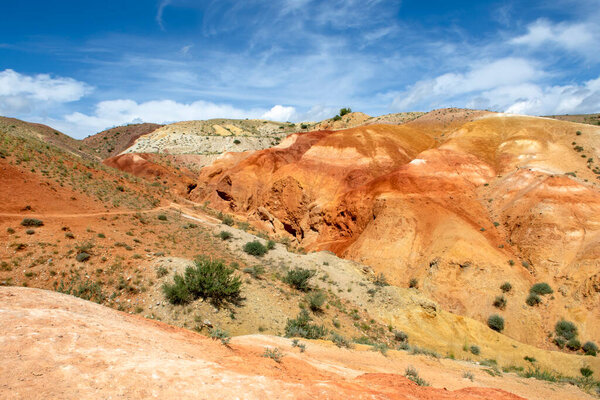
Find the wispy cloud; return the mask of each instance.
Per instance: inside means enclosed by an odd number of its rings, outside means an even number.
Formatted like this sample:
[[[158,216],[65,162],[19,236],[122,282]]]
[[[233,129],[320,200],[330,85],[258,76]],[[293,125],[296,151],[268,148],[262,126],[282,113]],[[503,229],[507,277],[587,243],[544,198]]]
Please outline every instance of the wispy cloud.
[[[172,0],[160,0],[158,7],[156,16],[156,20],[161,30],[165,31],[165,28],[163,18],[163,14],[166,7],[172,3]]]

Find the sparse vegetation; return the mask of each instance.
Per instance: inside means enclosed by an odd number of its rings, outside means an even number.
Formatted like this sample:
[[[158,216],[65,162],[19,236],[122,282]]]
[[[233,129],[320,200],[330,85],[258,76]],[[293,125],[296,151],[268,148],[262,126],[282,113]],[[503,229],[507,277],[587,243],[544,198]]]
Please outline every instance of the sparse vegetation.
[[[229,345],[231,338],[229,334],[225,331],[218,328],[214,328],[209,331],[209,335],[212,339],[221,341],[222,344],[226,346],[230,346]]]
[[[315,292],[307,294],[306,298],[310,309],[314,312],[322,312],[323,310],[322,308],[326,300],[326,295],[322,290],[321,292],[320,290]]]
[[[417,370],[414,367],[410,366],[406,368],[405,372],[405,376],[410,380],[417,384],[419,386],[429,386],[429,383],[421,378],[420,377]]]
[[[26,218],[22,220],[21,225],[25,227],[39,227],[44,225],[43,221],[38,219],[32,218]]]
[[[507,302],[506,297],[503,295],[499,296],[496,296],[496,297],[493,303],[494,307],[499,308],[497,309],[503,310],[506,308]]]
[[[568,341],[577,337],[578,332],[576,326],[572,322],[564,320],[560,320],[562,321],[557,322],[555,326],[555,332],[556,336],[561,337]]]
[[[583,352],[584,350],[585,355],[596,356],[598,351],[598,347],[597,346],[594,342],[590,341],[587,341],[582,347]]]
[[[269,348],[265,348],[265,350],[263,354],[263,357],[274,359],[273,360],[278,363],[281,363],[283,356],[283,355],[278,348],[272,348],[274,349]]]
[[[222,231],[219,233],[219,237],[222,239],[220,240],[229,240],[232,236],[232,234],[226,231]]]
[[[530,293],[526,299],[526,304],[528,304],[530,306],[535,306],[541,303],[541,297],[534,293]]]
[[[313,271],[301,268],[294,268],[296,269],[289,270],[283,280],[286,283],[298,290],[306,292],[310,291],[309,279],[315,275]]]
[[[504,282],[500,287],[500,288],[503,293],[507,293],[511,291],[512,290],[512,286],[510,282]]]
[[[311,324],[312,319],[306,310],[301,310],[296,319],[288,320],[285,329],[285,337],[300,337],[308,339],[320,339],[326,336],[327,332],[326,328],[322,325]]]

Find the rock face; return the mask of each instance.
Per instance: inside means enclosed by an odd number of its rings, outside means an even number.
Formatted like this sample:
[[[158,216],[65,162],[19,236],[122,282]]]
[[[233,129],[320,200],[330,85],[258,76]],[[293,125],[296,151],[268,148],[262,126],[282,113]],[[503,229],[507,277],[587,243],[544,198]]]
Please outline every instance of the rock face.
[[[246,337],[228,347],[193,332],[122,313],[66,295],[36,289],[14,288],[0,288],[0,313],[2,361],[0,368],[0,397],[8,399],[50,398],[73,399],[121,398],[130,399],[150,398],[171,399],[228,399],[232,398],[259,399],[271,398],[304,399],[324,398],[333,399],[463,399],[468,400],[491,399],[523,399],[499,389],[465,388],[453,391],[418,386],[402,376],[390,373],[366,372],[360,370],[366,359],[378,358],[380,364],[390,365],[385,358],[372,352],[367,356],[346,351],[340,358],[340,349],[329,351],[311,343],[308,352],[301,353],[291,347],[288,339],[258,336]],[[282,358],[279,363],[263,356],[264,348],[281,347]]]
[[[547,334],[559,318],[571,319],[579,325],[582,338],[599,341],[600,337],[600,320],[592,311],[599,305],[597,270],[600,238],[600,193],[598,189],[600,128],[547,119],[464,110],[436,110],[404,125],[371,125],[338,131],[320,131],[290,135],[277,147],[252,153],[229,154],[201,172],[194,200],[209,201],[212,207],[234,214],[273,234],[291,237],[306,249],[329,250],[343,257],[366,263],[398,285],[406,286],[415,278],[420,288],[449,310],[483,320],[498,310],[492,305],[502,283],[508,281],[513,285],[504,314],[509,321],[505,332],[523,342],[551,347]],[[540,307],[525,306],[525,299],[532,283],[546,281],[561,294],[545,297]]]

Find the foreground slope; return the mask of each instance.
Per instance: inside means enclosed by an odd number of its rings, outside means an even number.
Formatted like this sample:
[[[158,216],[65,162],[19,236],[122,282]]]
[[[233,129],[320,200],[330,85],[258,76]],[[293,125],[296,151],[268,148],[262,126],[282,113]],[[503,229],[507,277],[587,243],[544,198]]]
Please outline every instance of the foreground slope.
[[[600,193],[598,189],[600,134],[599,128],[548,119],[452,109],[435,111],[401,126],[373,125],[338,131],[321,131],[292,135],[275,148],[253,153],[229,154],[201,172],[198,189],[191,194],[198,201],[209,201],[211,207],[243,217],[272,234],[290,237],[307,249],[330,250],[343,257],[370,265],[396,285],[407,286],[412,282],[448,310],[484,321],[493,313],[504,315],[507,335],[523,342],[551,349],[554,324],[563,318],[577,323],[581,340],[600,340],[600,320],[595,311],[600,303],[598,247],[600,240]],[[556,294],[541,297],[539,306],[526,306],[529,288],[536,282],[549,282]],[[508,281],[514,288],[504,296],[499,286]],[[502,295],[505,302],[499,310],[492,304]]]
[[[243,338],[228,348],[195,333],[152,321],[124,314],[66,295],[25,288],[0,288],[2,336],[2,359],[0,379],[0,393],[3,398],[109,398],[113,397],[136,398],[229,398],[241,396],[245,398],[327,398],[336,399],[359,398],[401,399],[522,399],[499,389],[465,388],[454,391],[419,387],[400,375],[376,372],[382,365],[391,363],[382,358],[345,353],[340,357],[316,344],[309,344],[304,354],[290,347],[287,340],[263,337]],[[264,348],[281,347],[283,356],[280,362],[262,356]]]

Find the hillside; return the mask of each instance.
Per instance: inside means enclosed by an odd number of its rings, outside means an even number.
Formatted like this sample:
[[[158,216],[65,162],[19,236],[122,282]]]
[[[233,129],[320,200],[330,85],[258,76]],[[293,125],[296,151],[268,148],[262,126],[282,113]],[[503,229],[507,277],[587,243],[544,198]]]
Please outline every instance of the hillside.
[[[149,133],[163,126],[163,125],[148,123],[132,124],[112,128],[88,137],[82,140],[85,147],[94,154],[98,155],[102,160],[119,154],[134,144],[135,140],[141,136]]]
[[[502,389],[527,399],[589,398],[599,383],[579,377],[582,366],[600,374],[600,359],[575,351],[559,350],[547,336],[560,316],[576,322],[581,342],[597,340],[594,239],[596,200],[595,164],[582,159],[593,155],[596,128],[537,118],[504,116],[479,111],[453,109],[434,111],[403,125],[377,124],[333,131],[305,131],[290,135],[273,148],[226,154],[212,165],[200,168],[194,154],[126,153],[100,161],[65,150],[41,136],[0,129],[0,242],[0,280],[3,315],[13,321],[2,325],[57,336],[64,326],[98,344],[99,336],[77,322],[85,319],[93,327],[110,326],[116,336],[97,347],[97,358],[132,377],[126,393],[141,393],[152,384],[144,368],[128,368],[125,360],[157,358],[149,343],[164,343],[164,378],[172,380],[184,354],[175,349],[180,337],[193,338],[187,345],[206,351],[193,354],[194,364],[234,372],[241,383],[266,374],[272,386],[294,398],[322,386],[323,376],[342,397],[369,390],[383,398],[512,398],[507,393],[478,388]],[[53,366],[89,351],[88,345],[62,346],[61,341],[25,339],[22,343],[3,332],[11,363],[20,364],[14,349],[46,348],[45,362],[33,356],[14,374],[2,374],[0,389],[26,396],[36,389],[54,398],[58,390],[72,390],[81,398],[95,382],[68,377],[62,386],[36,386],[35,378],[18,381],[21,375],[36,377],[38,364],[53,383]],[[240,303],[217,304],[205,297],[173,304],[162,289],[180,274],[206,260],[221,260],[241,282]],[[544,278],[555,291],[532,308],[524,303],[530,285]],[[232,350],[203,338],[218,328],[232,335]],[[432,388],[421,388],[404,381],[405,369],[413,365]],[[503,311],[491,305],[505,279],[513,284]],[[502,314],[507,324],[502,334],[491,329],[485,323],[491,312]],[[282,365],[261,356],[267,346],[277,346],[284,355]],[[257,241],[267,248],[264,255],[250,255],[246,245]],[[308,351],[301,354],[285,336],[300,336]],[[67,294],[101,304],[105,308],[54,293],[17,288],[38,288]],[[294,286],[290,277],[307,269],[305,287]],[[560,242],[574,249],[571,265],[557,248]],[[94,375],[95,367],[73,360],[73,369]],[[309,324],[290,331],[290,321],[299,324],[305,312]],[[227,395],[229,386],[221,381],[210,387]],[[101,379],[102,394],[110,397],[113,388]],[[114,351],[114,343],[131,344],[124,353]],[[153,389],[167,399],[171,385]],[[248,397],[264,397],[263,385]],[[577,228],[586,232],[576,248]],[[252,365],[249,370],[238,371],[233,365]],[[548,220],[538,216],[540,207],[548,213]],[[523,137],[536,139],[534,146]]]
[[[563,318],[576,323],[581,340],[600,341],[600,322],[594,311],[600,299],[597,288],[597,259],[599,197],[596,160],[600,130],[594,127],[546,119],[452,109],[436,111],[400,126],[372,125],[340,131],[321,131],[291,135],[277,147],[250,154],[238,154],[223,158],[202,171],[192,199],[244,219],[269,234],[292,239],[299,246],[311,250],[329,250],[342,257],[370,265],[394,284],[405,287],[415,285],[447,310],[485,322],[491,314],[500,313],[506,321],[505,333],[519,341],[555,351],[553,326]],[[538,296],[538,305],[526,305],[530,287],[537,282],[548,282],[555,293],[551,296]],[[505,281],[513,286],[508,294],[499,289]]]
[[[546,117],[564,121],[594,125],[600,125],[600,113],[596,114],[582,114],[568,115],[570,114],[564,115],[556,115],[548,116]]]
[[[407,357],[392,351],[385,357],[378,353],[340,349],[321,343],[305,342],[305,352],[295,348],[290,340],[267,336],[238,337],[226,346],[195,333],[138,317],[131,316],[65,295],[23,288],[1,288],[0,293],[0,320],[4,332],[1,395],[7,399],[39,397],[50,398],[88,398],[107,397],[184,399],[208,396],[212,398],[231,398],[243,393],[246,399],[282,398],[381,399],[459,399],[463,400],[524,399],[505,390],[515,390],[530,398],[573,398],[581,396],[571,387],[557,388],[541,383],[529,383],[515,376],[492,377],[476,366],[466,366],[450,360],[442,360],[442,374],[434,373],[435,367],[424,357]],[[444,389],[421,387],[398,373],[381,371],[404,371],[411,368]],[[275,351],[273,358],[265,357],[267,350]],[[463,377],[468,372],[471,379]]]

